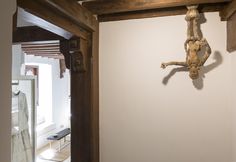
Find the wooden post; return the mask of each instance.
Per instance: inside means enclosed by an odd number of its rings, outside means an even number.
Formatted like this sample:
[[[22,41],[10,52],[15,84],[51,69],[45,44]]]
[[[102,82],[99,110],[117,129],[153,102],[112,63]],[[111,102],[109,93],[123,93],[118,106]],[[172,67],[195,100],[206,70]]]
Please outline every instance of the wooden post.
[[[92,53],[92,61],[91,59],[92,65],[92,74],[91,72],[92,78],[92,94],[91,117],[92,133],[91,131],[92,138],[91,136],[92,149],[91,147],[92,155],[92,162],[99,162],[99,119],[99,25],[97,22],[95,32],[93,32],[92,37],[91,47]]]
[[[65,40],[61,42],[61,51],[65,56],[66,66],[70,68],[71,74],[71,123],[71,162],[91,162],[92,156],[91,158],[92,151],[91,134],[92,130],[91,107],[92,103],[91,98],[92,93],[91,80],[91,54],[89,51],[89,42],[85,40],[76,38],[69,40]]]
[[[236,24],[236,13],[234,13],[229,19],[227,22],[227,50],[228,52],[232,52],[236,50],[236,30],[235,32]]]

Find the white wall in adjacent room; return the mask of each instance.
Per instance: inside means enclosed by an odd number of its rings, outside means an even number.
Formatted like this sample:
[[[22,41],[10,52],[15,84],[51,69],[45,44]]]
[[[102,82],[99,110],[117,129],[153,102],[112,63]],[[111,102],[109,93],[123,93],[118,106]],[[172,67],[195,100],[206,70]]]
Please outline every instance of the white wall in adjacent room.
[[[25,57],[25,64],[35,65],[39,65],[40,67],[39,71],[40,75],[42,75],[46,77],[44,78],[40,78],[39,76],[39,86],[43,86],[39,95],[39,101],[41,97],[45,97],[41,95],[49,95],[49,96],[45,98],[51,98],[51,101],[48,101],[48,108],[52,108],[51,116],[52,115],[51,121],[56,124],[56,125],[59,130],[61,126],[65,127],[68,125],[70,114],[70,102],[69,98],[70,92],[70,75],[68,70],[66,70],[66,71],[63,78],[61,80],[60,75],[60,70],[59,61],[58,59],[46,58],[39,57],[27,55]],[[47,106],[47,102],[42,105],[39,104],[39,106]],[[50,65],[50,69],[46,68]],[[51,81],[51,83],[47,83]]]
[[[100,26],[100,143],[101,162],[233,162],[233,138],[232,133],[235,128],[236,131],[236,115],[232,115],[236,108],[236,102],[233,106],[232,98],[232,94],[235,100],[236,94],[232,92],[232,80],[236,80],[232,66],[232,57],[226,50],[226,23],[221,21],[218,13],[205,13],[206,23],[201,24],[202,31],[204,36],[208,41],[212,49],[212,54],[207,61],[199,79],[193,82],[189,77],[187,72],[179,71],[171,71],[177,67],[175,66],[168,67],[164,70],[160,68],[161,62],[174,61],[185,61],[184,43],[186,39],[186,23],[183,16],[175,16],[101,23]]]
[[[13,45],[12,48],[12,78],[15,79],[19,78],[21,74],[21,65],[23,64],[24,60],[24,54],[22,53],[21,46],[20,44],[16,44],[18,45]]]
[[[0,148],[0,161],[3,162],[10,162],[11,160],[11,79],[12,47],[12,17],[14,12],[16,8],[16,1],[14,0],[1,0],[0,3],[0,10],[1,12],[0,17],[0,21],[4,23],[1,24],[0,37],[0,91],[0,107],[1,111],[0,116],[0,138],[1,143]]]

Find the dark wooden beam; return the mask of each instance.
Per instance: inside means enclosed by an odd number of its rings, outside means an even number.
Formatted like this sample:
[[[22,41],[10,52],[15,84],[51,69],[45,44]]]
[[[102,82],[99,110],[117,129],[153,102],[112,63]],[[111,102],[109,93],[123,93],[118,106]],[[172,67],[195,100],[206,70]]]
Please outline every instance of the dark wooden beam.
[[[32,26],[28,27],[18,27],[13,33],[13,43],[31,42],[37,41],[60,40],[64,39],[64,38],[60,36],[48,31],[36,26]]]
[[[227,22],[227,51],[230,52],[236,51],[236,29],[235,31],[236,27],[236,13],[234,13],[229,19]]]
[[[236,0],[233,0],[233,1],[229,3],[229,4],[224,7],[220,13],[221,18],[223,21],[227,20],[235,13],[236,9]]]
[[[17,9],[13,16],[13,31],[14,33],[17,29]]]
[[[178,15],[182,15],[186,14],[187,10],[185,6],[178,6],[180,7],[176,7],[166,8],[156,9],[141,11],[136,11],[119,13],[109,14],[99,15],[98,18],[99,22],[114,21],[122,20],[135,19],[147,18],[156,17],[169,16]],[[214,4],[200,5],[199,8],[199,12],[211,12],[220,11],[223,7],[225,4],[226,3],[222,3],[218,4]]]
[[[19,8],[18,6],[18,16],[20,16],[24,21],[29,22],[35,25],[36,26],[38,26],[53,33],[58,35],[61,36],[66,39],[70,39],[73,35],[73,34],[62,28],[47,21],[46,20],[34,15],[29,12],[28,12],[22,8]]]
[[[45,46],[40,47],[39,45],[39,47],[35,46],[31,46],[30,48],[30,46],[26,46],[22,45],[22,48],[30,50],[36,49],[37,50],[42,50],[43,51],[44,50],[48,50],[57,51],[55,50],[59,51],[59,46],[49,46],[43,47]]]
[[[64,56],[62,55],[45,55],[31,54],[27,54],[29,55],[36,56],[49,58],[58,59],[64,59]]]
[[[22,46],[27,47],[39,47],[37,48],[42,47],[56,47],[54,46],[58,47],[59,45],[59,41],[61,40],[53,40],[49,41],[43,41],[31,42],[27,42],[21,43]]]
[[[98,156],[100,155],[99,152],[99,25],[97,22],[95,32],[92,33],[92,37],[89,44],[90,46],[89,48],[91,52],[92,57],[91,61],[92,65],[91,74],[91,88],[92,92],[91,101],[91,123],[92,127],[91,134],[91,162],[99,162],[100,157]]]
[[[59,11],[65,15],[70,19],[76,23],[83,28],[90,31],[95,31],[95,28],[96,20],[92,13],[88,10],[82,6],[75,0],[39,0],[43,3]]]
[[[23,49],[24,52],[30,54],[37,54],[41,55],[52,54],[57,54],[55,55],[61,54],[61,53],[57,51],[58,52],[45,51],[41,51],[33,50],[35,51],[25,50]]]
[[[71,74],[71,123],[71,162],[91,162],[91,151],[92,147],[91,140],[91,130],[92,126],[91,119],[92,115],[91,114],[91,103],[92,105],[91,96],[91,56],[88,49],[88,42],[81,39],[76,38],[67,42],[66,40],[60,42],[61,51],[65,57],[66,65],[67,68],[70,68]]]
[[[48,55],[53,56],[62,56],[60,55],[64,56],[60,53],[55,54],[51,53],[43,53],[45,54],[39,53],[32,53],[23,51],[28,55],[40,56],[44,57],[42,56],[50,56]]]
[[[71,111],[72,115],[71,120],[71,130],[72,128],[71,141],[72,144],[71,149],[71,162],[99,162],[99,102],[98,73],[98,34],[98,22],[96,25],[96,31],[91,34],[89,41],[86,41],[81,39],[63,40],[60,42],[61,52],[65,57],[66,67],[70,69],[71,73]]]
[[[175,7],[190,5],[197,4],[210,4],[215,3],[228,2],[232,0],[148,0],[150,1],[144,0],[131,0],[133,1],[127,0],[118,0],[114,1],[110,1],[98,2],[94,1],[88,2],[84,2],[83,5],[84,6],[89,9],[93,13],[98,15],[116,13],[134,11],[144,10],[153,9],[158,9],[162,8]]]
[[[23,48],[22,47],[23,51],[28,52],[32,52],[45,53],[53,53],[57,54],[61,52],[58,50],[44,49],[46,50],[33,49],[29,49]]]
[[[65,39],[69,39],[74,35],[75,35],[84,39],[88,39],[88,33],[79,26],[72,22],[71,20],[64,16],[60,13],[45,5],[41,3],[37,0],[17,0],[18,7],[22,7],[21,8],[18,13],[24,20],[51,32],[52,32],[65,38]]]

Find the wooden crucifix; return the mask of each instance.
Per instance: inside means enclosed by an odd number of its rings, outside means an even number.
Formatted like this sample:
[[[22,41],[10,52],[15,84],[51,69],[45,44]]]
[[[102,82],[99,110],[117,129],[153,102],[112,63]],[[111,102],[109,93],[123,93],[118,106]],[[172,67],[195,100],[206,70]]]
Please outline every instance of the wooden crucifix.
[[[186,59],[185,61],[181,62],[173,61],[161,64],[161,68],[165,68],[170,65],[175,65],[187,67],[189,71],[189,75],[192,80],[197,79],[199,76],[199,71],[200,69],[204,64],[210,55],[211,53],[211,49],[206,39],[201,37],[199,34],[200,29],[198,23],[199,23],[200,15],[197,9],[199,7],[195,5],[193,6],[187,6],[188,11],[187,12],[185,19],[187,22],[187,39],[185,43]],[[200,58],[199,53],[203,48],[205,51],[203,56],[201,57]]]

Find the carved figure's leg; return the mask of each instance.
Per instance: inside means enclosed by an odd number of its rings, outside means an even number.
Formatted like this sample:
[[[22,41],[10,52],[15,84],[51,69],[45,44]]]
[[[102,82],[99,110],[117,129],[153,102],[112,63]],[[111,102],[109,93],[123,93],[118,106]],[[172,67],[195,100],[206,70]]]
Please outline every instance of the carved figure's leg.
[[[161,68],[165,69],[167,66],[172,65],[184,66],[185,68],[187,65],[187,63],[185,62],[181,62],[171,61],[173,62],[163,63],[161,64]]]
[[[198,31],[199,33],[198,26],[198,18],[195,18],[193,21],[193,34],[195,39],[200,40],[200,37]]]
[[[187,22],[187,40],[190,40],[192,36],[191,33],[191,21],[189,19]]]
[[[199,40],[200,38],[198,32],[197,20],[198,21],[200,17],[200,15],[197,9],[198,7],[198,5],[190,5],[192,6],[187,6],[188,11],[187,11],[185,19],[187,22],[187,39],[195,39]]]

